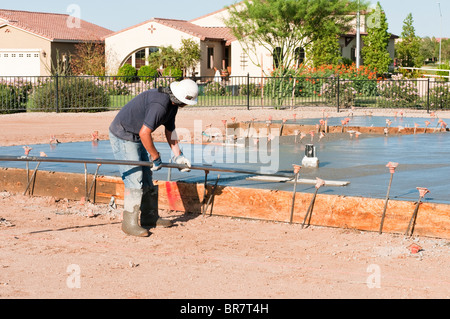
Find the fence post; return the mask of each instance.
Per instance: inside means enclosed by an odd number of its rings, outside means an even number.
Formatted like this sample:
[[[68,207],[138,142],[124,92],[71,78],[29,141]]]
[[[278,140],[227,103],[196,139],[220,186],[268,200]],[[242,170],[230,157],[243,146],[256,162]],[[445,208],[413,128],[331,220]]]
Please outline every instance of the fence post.
[[[248,72],[247,77],[247,110],[251,109],[250,108],[250,76]]]
[[[55,95],[56,101],[56,113],[59,113],[59,76],[57,72],[56,71],[55,78],[55,85],[56,91]]]
[[[427,78],[427,113],[431,112],[430,111],[430,78]]]
[[[340,78],[338,75],[337,80],[337,111],[339,114],[340,110]]]

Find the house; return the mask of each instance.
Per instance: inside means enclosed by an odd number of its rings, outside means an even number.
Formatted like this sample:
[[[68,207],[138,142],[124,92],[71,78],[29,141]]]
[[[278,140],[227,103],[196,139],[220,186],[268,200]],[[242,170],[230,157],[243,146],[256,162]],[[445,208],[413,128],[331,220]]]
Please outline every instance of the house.
[[[125,64],[129,64],[138,69],[142,66],[148,64],[148,57],[150,53],[158,50],[162,46],[171,46],[177,49],[181,46],[181,39],[192,39],[200,45],[201,51],[201,61],[196,69],[195,76],[214,76],[217,69],[226,70],[233,76],[265,76],[273,69],[275,62],[272,53],[263,48],[258,49],[254,56],[249,56],[232,33],[225,25],[224,21],[229,17],[229,10],[225,8],[190,21],[156,18],[152,19],[131,27],[109,35],[105,37],[106,55],[106,65],[107,73],[111,75],[117,74],[118,69]],[[356,31],[354,30],[341,36],[339,40],[343,57],[356,61]],[[365,14],[361,14],[361,48],[364,44],[364,36],[367,35],[365,22]],[[394,59],[395,42],[396,36],[392,36],[388,50]],[[300,60],[305,59],[305,48],[294,48]],[[353,22],[356,27],[356,17]],[[237,6],[243,4],[238,2]]]
[[[51,69],[57,62],[58,51],[59,53],[59,58],[64,60],[70,54],[75,52],[75,45],[82,42],[101,41],[107,35],[113,33],[112,31],[80,19],[76,20],[71,15],[49,13],[7,10],[0,9],[0,76],[45,76],[51,74]]]

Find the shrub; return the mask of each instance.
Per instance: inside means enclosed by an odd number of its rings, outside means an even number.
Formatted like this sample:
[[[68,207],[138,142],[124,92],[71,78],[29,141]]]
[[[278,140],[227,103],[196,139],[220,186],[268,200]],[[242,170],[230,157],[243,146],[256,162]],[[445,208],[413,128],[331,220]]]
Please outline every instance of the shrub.
[[[29,111],[36,111],[53,112],[57,111],[56,104],[57,99],[59,111],[64,112],[107,111],[109,107],[109,96],[104,88],[87,79],[70,77],[58,78],[58,91],[56,91],[56,84],[54,80],[36,88],[30,98],[27,109]]]
[[[217,82],[209,82],[205,87],[203,92],[205,96],[223,96],[227,95],[227,92],[226,87]]]
[[[430,89],[430,107],[433,109],[441,109],[450,108],[450,90],[449,86],[447,84],[443,85],[439,85],[434,87]]]
[[[130,83],[135,81],[136,79],[137,71],[132,65],[126,64],[119,68],[119,70],[117,76],[122,77],[119,79],[126,83]]]
[[[358,93],[354,87],[354,82],[350,81],[343,80],[339,82],[339,103],[340,107],[350,108],[355,105],[355,97]],[[333,80],[325,83],[322,87],[321,94],[329,105],[336,106],[337,102],[338,94],[337,95],[338,88],[338,84],[337,80]]]
[[[391,80],[379,81],[377,87],[379,95],[378,102],[379,107],[416,107],[420,99],[419,92],[416,83],[412,81],[405,80],[402,75],[394,75]]]
[[[19,107],[20,109],[20,104],[16,95],[14,91],[9,87],[5,85],[0,85],[0,114],[5,114],[14,113]]]
[[[173,67],[168,67],[164,69],[163,74],[164,77],[170,77],[175,78],[176,81],[178,81],[182,79],[183,75],[183,73],[181,69]]]
[[[247,96],[248,95],[252,97],[260,97],[261,95],[261,86],[257,84],[253,83],[248,84],[250,85],[245,84],[240,86],[239,89],[239,95],[243,96]]]
[[[144,66],[140,68],[137,74],[140,80],[143,81],[148,82],[152,81],[157,74],[157,70],[155,69],[153,69],[149,66]]]

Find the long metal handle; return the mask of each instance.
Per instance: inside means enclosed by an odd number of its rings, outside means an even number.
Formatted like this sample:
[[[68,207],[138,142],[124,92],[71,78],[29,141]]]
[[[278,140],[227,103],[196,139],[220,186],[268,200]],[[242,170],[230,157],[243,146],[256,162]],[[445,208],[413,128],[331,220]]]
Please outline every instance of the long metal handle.
[[[153,166],[152,162],[142,161],[111,160],[107,159],[64,158],[40,157],[28,157],[24,156],[20,157],[8,156],[0,156],[0,161],[23,162],[37,162],[70,163],[91,164],[114,165],[141,166],[147,166],[151,167]],[[283,174],[275,174],[263,173],[252,171],[225,168],[209,166],[194,166],[188,167],[193,170],[210,171],[225,172],[241,174],[256,175],[260,176],[283,177],[293,179],[295,176]],[[187,168],[187,165],[175,164],[167,164],[163,163],[162,167],[166,168],[183,169]]]

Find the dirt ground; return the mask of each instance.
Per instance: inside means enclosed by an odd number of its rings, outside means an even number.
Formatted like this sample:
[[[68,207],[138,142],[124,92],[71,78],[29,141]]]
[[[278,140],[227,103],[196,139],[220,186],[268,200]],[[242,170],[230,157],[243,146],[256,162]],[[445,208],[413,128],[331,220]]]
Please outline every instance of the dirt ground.
[[[409,238],[399,235],[371,233],[352,230],[311,227],[304,229],[297,225],[212,216],[208,217],[164,211],[161,214],[176,221],[176,226],[165,229],[152,229],[150,238],[137,238],[126,236],[120,229],[121,208],[66,200],[55,197],[31,197],[0,190],[0,298],[77,299],[81,298],[216,299],[327,299],[331,298],[372,299],[402,298],[407,299],[448,299],[450,295],[450,242],[444,239],[419,237]],[[0,146],[49,143],[52,134],[61,142],[90,141],[92,132],[98,131],[101,139],[107,139],[108,127],[117,112],[94,114],[24,114],[0,115]],[[222,120],[239,121],[258,119],[291,119],[295,112],[297,117],[321,117],[324,111],[330,116],[338,115],[333,109],[311,109],[279,110],[205,109],[195,108],[179,111],[177,126],[192,130],[195,120],[202,120],[202,126],[223,127]],[[404,116],[427,117],[425,112],[407,110]],[[373,115],[391,116],[395,110],[374,111]],[[355,110],[353,115],[366,115],[367,111]],[[439,117],[450,118],[450,113],[439,112]],[[411,250],[415,245],[421,247],[418,252]],[[351,111],[342,111],[341,116]]]

